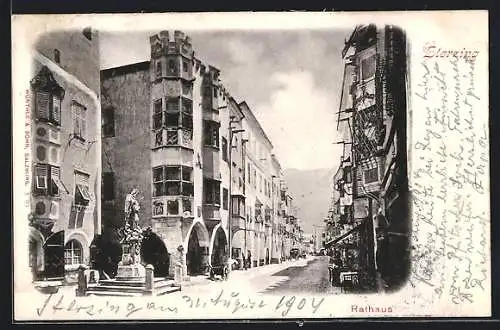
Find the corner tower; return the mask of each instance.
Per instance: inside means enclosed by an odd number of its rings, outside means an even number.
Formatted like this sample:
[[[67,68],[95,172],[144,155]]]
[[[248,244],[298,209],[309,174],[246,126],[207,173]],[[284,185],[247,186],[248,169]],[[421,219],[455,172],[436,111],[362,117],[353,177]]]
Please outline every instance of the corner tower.
[[[150,100],[151,126],[152,174],[152,222],[153,228],[163,239],[165,243],[173,245],[167,247],[169,251],[173,251],[183,240],[182,228],[184,222],[192,222],[194,215],[194,185],[193,164],[195,149],[193,138],[194,129],[193,120],[193,70],[194,54],[190,38],[180,31],[175,31],[173,37],[168,31],[163,31],[150,37],[151,55],[150,68],[151,96]]]

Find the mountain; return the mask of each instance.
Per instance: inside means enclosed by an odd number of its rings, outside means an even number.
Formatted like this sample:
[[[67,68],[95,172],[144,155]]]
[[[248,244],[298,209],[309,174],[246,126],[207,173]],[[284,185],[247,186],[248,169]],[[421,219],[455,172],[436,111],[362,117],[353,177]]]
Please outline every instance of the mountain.
[[[283,171],[286,184],[293,198],[293,205],[298,208],[298,215],[305,233],[314,233],[314,225],[324,226],[323,220],[327,216],[332,190],[332,178],[335,173],[335,169],[315,169],[309,170],[287,169]]]

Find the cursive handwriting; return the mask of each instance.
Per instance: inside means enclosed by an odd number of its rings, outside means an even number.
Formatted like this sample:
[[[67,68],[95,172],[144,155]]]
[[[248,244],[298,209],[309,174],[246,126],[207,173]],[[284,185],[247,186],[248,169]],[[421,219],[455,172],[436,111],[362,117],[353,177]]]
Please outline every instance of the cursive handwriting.
[[[66,298],[64,294],[49,294],[41,307],[36,308],[36,314],[40,317],[50,314],[52,316],[62,312],[80,314],[91,316],[99,316],[116,315],[122,317],[129,317],[141,311],[150,311],[161,312],[169,314],[178,314],[178,308],[174,306],[169,306],[150,301],[143,303],[128,301],[119,298],[117,302],[113,302],[107,299],[103,304],[102,300],[89,300],[88,297],[84,298]]]
[[[424,60],[419,64],[420,75],[413,94],[415,102],[414,111],[422,110],[422,116],[418,111],[413,118],[412,126],[417,132],[412,143],[410,183],[412,195],[412,272],[409,283],[417,289],[413,297],[415,301],[430,303],[443,298],[455,305],[474,303],[477,296],[486,289],[489,276],[488,217],[486,213],[489,209],[488,198],[488,144],[487,123],[476,114],[481,110],[476,80],[476,53],[464,50],[460,52],[441,49],[431,42],[424,50]]]

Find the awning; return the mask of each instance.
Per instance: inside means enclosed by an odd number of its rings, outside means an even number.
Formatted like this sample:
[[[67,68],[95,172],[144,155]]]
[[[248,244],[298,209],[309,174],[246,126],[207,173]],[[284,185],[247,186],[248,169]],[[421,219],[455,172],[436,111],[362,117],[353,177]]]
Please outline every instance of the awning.
[[[356,231],[360,229],[360,227],[364,224],[363,222],[361,223],[352,229],[345,233],[325,243],[325,246],[329,246],[337,243],[342,240]]]

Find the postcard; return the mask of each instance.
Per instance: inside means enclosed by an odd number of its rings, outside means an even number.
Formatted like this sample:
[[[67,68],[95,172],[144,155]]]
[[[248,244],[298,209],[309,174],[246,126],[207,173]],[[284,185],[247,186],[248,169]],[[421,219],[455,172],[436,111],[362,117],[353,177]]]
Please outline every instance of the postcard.
[[[488,54],[488,11],[312,12],[13,15],[12,20],[14,231],[14,320],[29,322],[71,320],[194,320],[311,319],[409,317],[466,317],[491,316]]]

